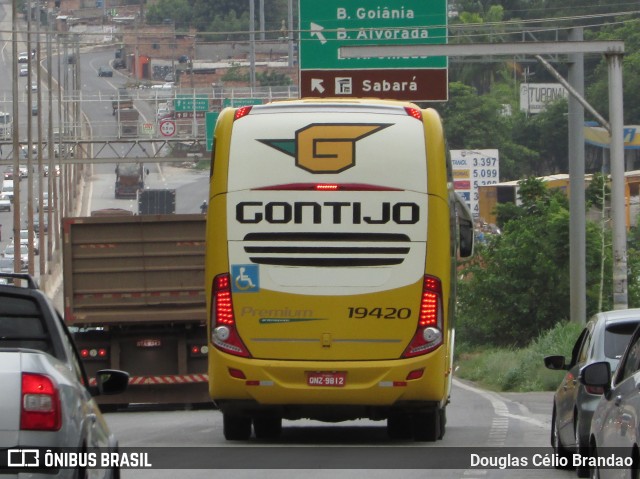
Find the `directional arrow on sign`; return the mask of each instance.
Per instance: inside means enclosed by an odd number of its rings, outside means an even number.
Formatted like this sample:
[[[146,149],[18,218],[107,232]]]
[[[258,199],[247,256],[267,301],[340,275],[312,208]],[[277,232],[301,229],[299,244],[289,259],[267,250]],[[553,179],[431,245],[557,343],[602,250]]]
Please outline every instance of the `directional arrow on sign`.
[[[317,91],[322,94],[325,90],[324,86],[322,84],[324,80],[315,78],[311,78],[311,91]]]
[[[315,36],[320,40],[321,44],[325,44],[327,41],[322,32],[325,28],[311,21],[310,26],[310,32],[311,36]]]

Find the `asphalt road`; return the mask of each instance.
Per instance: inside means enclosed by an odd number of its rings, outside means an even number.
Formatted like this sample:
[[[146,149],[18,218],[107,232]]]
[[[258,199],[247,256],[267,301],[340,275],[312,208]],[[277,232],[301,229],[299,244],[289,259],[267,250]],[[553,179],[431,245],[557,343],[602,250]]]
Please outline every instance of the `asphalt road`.
[[[575,472],[539,467],[527,469],[505,469],[471,466],[471,453],[484,456],[492,451],[502,457],[511,454],[528,454],[535,448],[548,448],[550,425],[552,392],[499,394],[479,389],[472,384],[455,380],[451,403],[448,408],[447,432],[443,440],[433,443],[392,441],[387,438],[385,423],[366,420],[329,424],[305,420],[283,422],[283,434],[277,441],[263,442],[253,439],[247,442],[228,442],[223,439],[221,413],[212,409],[195,410],[169,409],[161,410],[139,406],[130,407],[127,411],[106,414],[107,421],[124,451],[147,451],[157,464],[150,469],[126,469],[122,471],[122,479],[147,478],[160,479],[178,477],[192,478],[213,476],[217,478],[297,478],[303,475],[310,478],[395,478],[400,474],[403,478],[419,478],[474,479],[514,477],[521,478],[575,478]],[[163,466],[173,469],[159,469],[158,459]]]

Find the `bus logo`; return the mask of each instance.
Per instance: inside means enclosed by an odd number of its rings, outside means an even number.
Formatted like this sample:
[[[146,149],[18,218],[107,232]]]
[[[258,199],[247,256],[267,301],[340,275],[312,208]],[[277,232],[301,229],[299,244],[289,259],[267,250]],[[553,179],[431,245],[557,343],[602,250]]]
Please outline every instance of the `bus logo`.
[[[392,124],[366,124],[342,123],[340,124],[311,124],[295,132],[295,139],[265,140],[257,140],[275,149],[295,158],[295,165],[311,173],[339,173],[355,165],[356,157],[355,142],[388,127]]]

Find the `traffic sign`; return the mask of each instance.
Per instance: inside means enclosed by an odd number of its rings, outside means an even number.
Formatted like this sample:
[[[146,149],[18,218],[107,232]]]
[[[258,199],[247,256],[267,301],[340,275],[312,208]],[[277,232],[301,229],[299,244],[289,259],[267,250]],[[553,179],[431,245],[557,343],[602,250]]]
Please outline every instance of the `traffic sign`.
[[[318,70],[300,71],[301,82],[300,91],[302,97],[365,97],[388,98],[409,101],[442,101],[447,99],[447,69],[386,70],[376,69],[374,70],[349,70],[333,71]]]
[[[166,137],[170,137],[174,135],[176,131],[176,125],[174,121],[172,120],[164,120],[160,122],[159,128],[162,135]]]
[[[204,95],[186,95],[178,94],[174,101],[174,108],[176,112],[197,111],[209,111],[209,100],[208,96]]]
[[[205,130],[206,144],[206,148],[209,152],[213,150],[213,136],[216,122],[219,116],[219,112],[207,112],[205,119]]]
[[[238,107],[254,105],[258,105],[263,103],[263,100],[259,98],[224,98],[222,104],[223,107]]]
[[[300,90],[302,96],[363,96],[409,100],[443,101],[447,99],[447,56],[407,56],[356,58],[341,58],[339,54],[340,47],[377,44],[382,45],[447,44],[447,0],[405,0],[400,4],[392,0],[362,0],[356,3],[346,0],[299,0],[299,23],[301,31],[299,58],[300,72]],[[370,73],[361,74],[362,70]]]
[[[206,112],[204,111],[181,111],[175,113],[175,119],[189,119],[198,118],[205,118],[205,116]]]

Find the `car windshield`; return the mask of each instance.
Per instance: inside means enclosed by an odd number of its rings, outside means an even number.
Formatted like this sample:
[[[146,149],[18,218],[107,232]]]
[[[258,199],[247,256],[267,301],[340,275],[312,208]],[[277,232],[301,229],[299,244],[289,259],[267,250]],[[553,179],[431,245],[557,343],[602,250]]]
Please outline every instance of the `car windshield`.
[[[606,358],[616,359],[620,359],[625,349],[629,342],[631,336],[638,325],[638,322],[626,322],[607,326],[604,341],[604,350]]]

